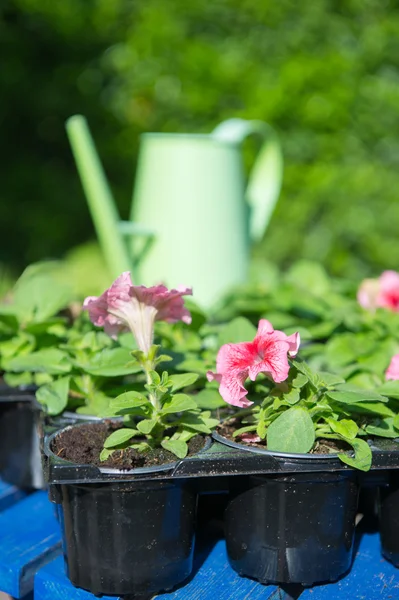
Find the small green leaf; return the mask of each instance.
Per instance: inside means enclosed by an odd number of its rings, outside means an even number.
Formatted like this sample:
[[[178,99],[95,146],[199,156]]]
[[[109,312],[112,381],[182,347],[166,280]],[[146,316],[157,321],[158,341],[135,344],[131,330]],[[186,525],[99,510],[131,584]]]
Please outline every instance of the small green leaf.
[[[200,432],[200,433],[209,434],[211,433],[211,428],[203,418],[199,415],[194,414],[190,413],[183,413],[182,417],[179,419],[179,423],[181,423],[185,428]],[[218,420],[215,419],[212,421],[216,421],[216,424],[218,424]]]
[[[205,388],[195,395],[195,399],[196,403],[199,408],[204,409],[215,410],[222,407],[226,407],[226,403],[220,395],[218,390],[210,388]]]
[[[182,459],[186,457],[188,453],[188,446],[186,442],[179,440],[162,440],[161,444],[163,448],[174,454],[179,458]]]
[[[299,390],[294,388],[295,389],[291,389],[289,393],[283,394],[282,398],[290,405],[293,405],[300,401],[300,394]]]
[[[58,415],[67,407],[68,401],[69,386],[70,382],[70,377],[64,377],[38,388],[36,392],[36,397],[39,403],[45,406],[49,415]]]
[[[153,430],[157,423],[157,419],[145,419],[143,420],[138,422],[137,425],[137,429],[142,433],[146,435],[150,434],[152,430]]]
[[[301,388],[307,384],[308,383],[308,379],[306,375],[302,373],[299,372],[293,380],[292,382],[292,386],[295,388]]]
[[[338,453],[338,456],[341,461],[348,465],[363,471],[369,471],[371,467],[372,461],[372,452],[369,446],[366,441],[358,438],[354,439],[345,439],[346,442],[352,446],[355,452],[355,456],[351,457],[344,453]]]
[[[343,419],[338,421],[330,418],[326,420],[333,432],[337,433],[348,439],[354,439],[357,434],[359,429],[357,425],[353,420]]]
[[[233,436],[234,437],[236,437],[248,432],[252,432],[256,431],[257,427],[256,423],[251,425],[245,426],[238,429],[234,431]]]
[[[166,414],[179,413],[181,412],[195,409],[197,406],[196,402],[193,397],[191,397],[185,394],[176,394],[165,401],[162,407],[161,414],[165,415]]]
[[[327,397],[336,402],[347,404],[353,404],[361,402],[388,402],[388,399],[376,393],[365,390],[352,388],[354,389],[341,390],[339,391],[328,391],[326,394]]]
[[[128,349],[120,347],[118,348],[105,348],[99,352],[96,352],[87,362],[78,364],[88,373],[95,376],[110,377],[115,377],[141,372],[141,367],[136,364],[132,364],[131,355]]]
[[[179,390],[189,386],[196,382],[200,376],[195,373],[185,373],[183,374],[177,374],[169,376],[169,380],[172,384],[171,391],[173,393]]]
[[[318,375],[312,371],[308,365],[303,361],[297,358],[291,362],[299,372],[306,376],[308,380],[314,388],[317,388],[320,382]]]
[[[396,415],[394,418],[393,423],[393,427],[394,425],[395,429],[398,429],[399,431],[399,415]]]
[[[322,384],[323,384],[327,387],[331,387],[336,386],[336,385],[345,383],[345,380],[341,377],[337,375],[326,372],[320,371],[319,370],[318,375]]]
[[[116,447],[128,442],[131,438],[141,434],[136,429],[126,428],[121,428],[111,433],[107,438],[104,443],[104,448],[108,449]]]
[[[347,406],[346,408],[349,412],[353,413],[366,414],[375,414],[384,417],[394,417],[395,414],[386,404],[377,402],[360,402]]]
[[[267,450],[293,453],[307,453],[313,446],[315,439],[315,432],[313,422],[306,409],[299,407],[294,407],[287,410],[269,425],[267,432]]]
[[[139,407],[149,403],[149,400],[142,394],[138,392],[134,391],[127,391],[112,399],[109,404],[110,409],[116,410],[120,410]]]
[[[384,437],[393,439],[399,437],[399,432],[395,427],[395,418],[390,417],[383,419],[378,419],[371,423],[366,426],[366,432],[373,436]]]
[[[390,398],[397,399],[399,399],[399,380],[395,380],[397,381],[388,381],[384,383],[381,387],[379,387],[377,391],[381,394],[382,394]]]
[[[21,386],[28,385],[33,383],[33,375],[27,372],[21,373],[5,373],[3,376],[5,383],[11,387],[16,387]]]
[[[36,372],[46,372],[53,375],[67,373],[71,370],[72,366],[68,356],[65,352],[61,351],[56,348],[47,348],[29,354],[17,356],[10,359],[4,359],[2,362],[2,366],[5,370],[19,372],[25,371]]]
[[[107,448],[103,448],[103,449],[100,454],[100,461],[103,462],[107,460],[112,454],[115,451],[113,450],[108,450]]]

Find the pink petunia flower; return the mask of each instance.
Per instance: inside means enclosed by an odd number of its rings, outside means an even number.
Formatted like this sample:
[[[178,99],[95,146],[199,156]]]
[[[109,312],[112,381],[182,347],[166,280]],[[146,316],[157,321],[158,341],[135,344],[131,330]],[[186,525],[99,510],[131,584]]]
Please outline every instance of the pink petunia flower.
[[[360,286],[358,291],[357,298],[360,304],[366,309],[373,311],[379,308],[385,308],[395,312],[399,312],[399,273],[391,270],[383,272],[378,279],[365,279]]]
[[[191,314],[184,306],[183,295],[192,295],[192,289],[183,287],[169,290],[163,285],[149,287],[133,285],[129,272],[124,272],[100,297],[89,297],[85,299],[83,307],[88,310],[91,321],[96,325],[104,328],[105,333],[115,338],[121,331],[131,330],[137,342],[139,348],[147,355],[153,341],[154,321],[163,320],[170,323],[174,323],[181,320],[187,324],[191,323]]]
[[[387,380],[399,380],[399,354],[395,354],[392,358],[389,366],[385,373],[385,376]]]
[[[215,380],[220,382],[219,392],[225,401],[233,406],[248,407],[253,403],[246,398],[247,391],[243,384],[248,377],[254,382],[259,373],[262,373],[277,383],[287,380],[289,370],[288,356],[293,357],[297,354],[300,342],[299,332],[288,336],[284,332],[274,330],[270,322],[264,319],[259,322],[257,333],[253,342],[234,343],[222,345],[217,356],[217,373],[208,372],[207,377],[209,381]]]
[[[262,441],[260,437],[256,433],[246,432],[248,433],[244,433],[240,436],[241,440],[242,441],[248,443],[257,443]]]

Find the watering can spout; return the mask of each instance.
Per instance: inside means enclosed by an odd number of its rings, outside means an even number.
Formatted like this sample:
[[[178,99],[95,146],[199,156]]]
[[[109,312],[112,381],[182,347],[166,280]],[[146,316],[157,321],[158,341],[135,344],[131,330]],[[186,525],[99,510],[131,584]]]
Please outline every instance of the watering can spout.
[[[246,199],[250,208],[249,234],[252,241],[257,242],[261,240],[266,229],[279,196],[282,183],[283,171],[283,157],[280,143],[277,134],[271,126],[264,122],[257,120],[247,120],[235,118],[223,121],[213,130],[212,135],[217,140],[240,145],[250,134],[260,135],[264,141],[250,175],[246,191]]]

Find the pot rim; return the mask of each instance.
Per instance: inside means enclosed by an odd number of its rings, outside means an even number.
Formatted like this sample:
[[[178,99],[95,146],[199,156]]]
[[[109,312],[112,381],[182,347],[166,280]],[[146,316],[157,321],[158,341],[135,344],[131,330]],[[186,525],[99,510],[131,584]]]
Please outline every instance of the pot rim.
[[[252,453],[261,454],[269,456],[273,456],[287,459],[316,460],[336,460],[338,456],[338,453],[324,454],[294,453],[281,452],[264,449],[257,447],[251,447],[231,440],[214,431],[211,436],[217,441],[233,448]]]
[[[63,463],[66,465],[87,466],[96,468],[100,473],[110,475],[123,475],[148,474],[173,470],[183,459],[178,458],[173,462],[147,467],[140,467],[133,469],[118,469],[105,467],[101,467],[92,464],[76,463],[56,456],[51,449],[51,444],[55,437],[68,430],[74,427],[80,427],[87,424],[86,422],[80,423],[71,424],[58,430],[47,436],[44,441],[43,451],[48,458],[52,457],[57,460],[58,464]],[[209,436],[204,436],[205,443],[199,452],[203,452],[209,448],[212,442],[212,438]],[[101,421],[106,421],[103,419],[98,419]],[[115,419],[107,419],[113,421]],[[92,423],[96,421],[91,421]]]

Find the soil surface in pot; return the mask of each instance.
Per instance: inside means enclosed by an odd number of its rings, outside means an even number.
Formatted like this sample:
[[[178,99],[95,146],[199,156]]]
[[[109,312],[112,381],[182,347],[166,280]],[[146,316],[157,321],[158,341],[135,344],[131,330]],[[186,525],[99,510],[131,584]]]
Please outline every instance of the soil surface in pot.
[[[106,438],[114,431],[122,427],[120,423],[102,422],[100,423],[89,423],[65,430],[54,438],[51,448],[52,452],[59,457],[78,464],[91,464],[101,467],[120,469],[130,469],[154,466],[175,462],[178,458],[172,453],[162,448],[154,449],[147,452],[139,452],[132,448],[117,450],[105,461],[100,461],[100,455]],[[197,435],[188,442],[189,452],[188,456],[198,453],[204,445],[205,439],[201,435]],[[139,437],[134,439],[139,442]]]
[[[242,440],[239,436],[234,437],[234,432],[243,426],[243,425],[240,419],[232,418],[220,425],[217,429],[218,433],[224,437],[234,442],[250,447],[258,447],[267,450],[266,440],[262,440],[261,442],[250,442]],[[329,454],[351,450],[350,446],[344,442],[341,442],[337,440],[323,439],[322,438],[317,440],[313,449],[308,454]]]

